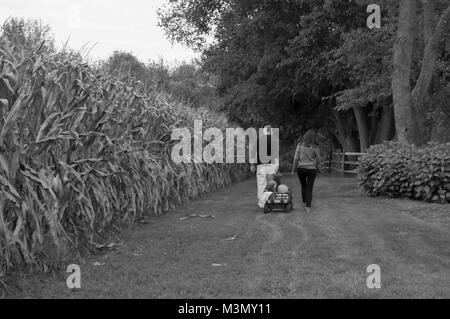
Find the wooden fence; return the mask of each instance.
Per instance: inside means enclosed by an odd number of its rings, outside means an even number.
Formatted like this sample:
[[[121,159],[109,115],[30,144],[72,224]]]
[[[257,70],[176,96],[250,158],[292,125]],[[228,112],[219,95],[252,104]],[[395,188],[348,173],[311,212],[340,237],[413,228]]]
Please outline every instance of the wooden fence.
[[[323,163],[325,163],[325,168],[330,171],[339,173],[343,175],[348,174],[358,174],[358,158],[366,153],[344,152],[333,152],[333,153],[323,158]]]

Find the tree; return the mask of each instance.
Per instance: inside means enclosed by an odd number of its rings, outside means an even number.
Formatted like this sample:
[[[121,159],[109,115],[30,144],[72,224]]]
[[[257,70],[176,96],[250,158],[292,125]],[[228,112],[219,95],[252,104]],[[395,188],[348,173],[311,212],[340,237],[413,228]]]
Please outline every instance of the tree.
[[[337,107],[339,111],[351,110],[354,114],[358,131],[360,150],[364,151],[370,146],[393,138],[395,125],[392,104],[392,96],[390,84],[391,80],[392,47],[394,38],[394,24],[388,22],[388,18],[385,14],[383,26],[378,30],[369,30],[366,26],[346,33],[343,44],[336,49],[330,63],[335,72],[346,72],[346,83],[342,90],[336,93],[337,101]]]
[[[106,71],[113,74],[118,74],[132,76],[144,83],[146,82],[147,78],[147,70],[145,64],[138,60],[138,58],[129,52],[118,51],[114,51],[112,55],[108,59],[105,64]]]
[[[188,101],[196,107],[204,106],[211,108],[215,108],[217,99],[216,90],[216,85],[214,76],[203,70],[197,64],[184,62],[172,68],[170,72],[170,82],[169,91],[174,95],[180,97]]]
[[[442,12],[435,27],[433,22],[435,8],[438,2],[430,0],[422,0],[424,19],[424,26],[425,46],[420,73],[414,87],[411,87],[413,52],[415,41],[415,37],[414,33],[417,14],[417,1],[406,0],[402,0],[400,4],[400,10],[398,20],[397,40],[394,49],[394,67],[392,81],[392,88],[394,100],[394,106],[397,132],[399,140],[420,145],[424,143],[425,129],[425,105],[430,99],[430,89],[437,65],[439,54],[439,48],[442,37],[448,30],[450,18],[450,5]]]
[[[369,30],[366,25],[368,0],[345,1],[331,0],[274,1],[240,0],[173,0],[167,9],[160,12],[160,22],[172,40],[184,42],[202,52],[202,67],[218,77],[217,90],[221,97],[221,106],[231,119],[242,125],[257,125],[269,122],[284,129],[283,136],[297,136],[309,128],[323,129],[334,134],[344,149],[350,151],[363,151],[371,145],[392,139],[401,127],[415,127],[410,133],[433,123],[434,102],[442,101],[442,94],[436,96],[443,88],[445,70],[449,64],[439,49],[439,39],[444,38],[445,24],[437,21],[443,21],[448,0],[426,1],[411,13],[422,9],[423,15],[415,19],[399,9],[398,0],[382,0],[382,29]],[[394,42],[399,32],[410,37],[401,36],[401,41]],[[409,18],[413,23],[399,25],[405,18]],[[428,138],[422,131],[418,136]],[[394,73],[392,60],[397,66]],[[398,138],[404,139],[401,131]],[[412,114],[420,111],[420,116]],[[419,34],[421,27],[425,32]],[[434,41],[427,41],[430,36]]]
[[[146,90],[163,90],[184,101],[195,107],[208,106],[214,109],[214,104],[217,99],[214,80],[214,77],[207,73],[194,63],[183,62],[178,65],[171,67],[162,59],[145,64],[130,52],[115,51],[104,63],[101,63],[99,67],[108,73],[123,77],[132,77],[143,83]]]
[[[311,13],[317,1],[277,1],[269,2],[236,0],[232,1],[173,1],[169,10],[161,13],[161,24],[166,30],[171,38],[202,49],[202,66],[208,71],[218,76],[218,91],[222,98],[222,107],[231,119],[244,126],[265,124],[269,122],[283,128],[293,142],[304,131],[310,128],[319,128],[323,126],[334,127],[332,111],[323,102],[316,89],[310,91],[310,79],[304,78],[297,81],[292,80],[301,72],[298,68],[301,64],[293,62],[295,58],[290,51],[291,43],[299,34],[302,28],[300,21],[302,16]],[[204,38],[213,29],[214,42],[210,45],[205,45]]]

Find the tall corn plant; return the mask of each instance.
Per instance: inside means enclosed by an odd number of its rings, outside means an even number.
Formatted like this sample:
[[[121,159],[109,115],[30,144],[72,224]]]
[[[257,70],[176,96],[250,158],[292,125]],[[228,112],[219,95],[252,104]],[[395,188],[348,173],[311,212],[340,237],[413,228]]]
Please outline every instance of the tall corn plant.
[[[174,164],[169,157],[171,147],[170,134],[174,127],[193,125],[194,119],[202,119],[205,126],[224,128],[228,125],[223,118],[204,110],[194,110],[161,92],[143,92],[142,84],[130,78],[117,78],[94,70],[76,55],[62,52],[55,55],[48,55],[39,51],[25,52],[7,47],[0,49],[0,273],[24,267],[47,271],[71,252],[95,249],[112,231],[154,214],[160,214],[205,192],[223,187],[246,176],[246,169],[241,165]]]

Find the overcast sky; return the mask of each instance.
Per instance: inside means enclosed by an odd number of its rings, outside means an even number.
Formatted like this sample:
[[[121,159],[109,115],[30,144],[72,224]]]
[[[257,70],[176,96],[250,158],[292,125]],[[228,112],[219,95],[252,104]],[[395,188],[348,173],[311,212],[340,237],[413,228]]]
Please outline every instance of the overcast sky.
[[[189,60],[197,56],[191,50],[180,45],[172,45],[166,38],[162,29],[157,26],[157,19],[156,10],[169,0],[55,0],[0,0],[0,23],[4,22],[9,16],[39,19],[46,24],[50,24],[58,46],[65,42],[70,36],[69,46],[78,50],[84,43],[96,44],[90,55],[94,59],[107,57],[115,50],[121,50],[132,52],[144,62],[151,60],[156,60],[163,56],[171,64],[177,61]]]

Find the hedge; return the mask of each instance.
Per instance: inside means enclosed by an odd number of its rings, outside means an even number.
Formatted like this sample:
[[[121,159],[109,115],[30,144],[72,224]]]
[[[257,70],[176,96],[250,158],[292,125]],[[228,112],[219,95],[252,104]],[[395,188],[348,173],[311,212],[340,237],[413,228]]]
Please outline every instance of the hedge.
[[[390,142],[371,147],[366,154],[360,158],[360,167],[359,178],[362,189],[372,196],[385,196],[397,198],[407,198],[429,202],[440,203],[450,203],[450,143],[444,144],[430,144],[421,148],[397,142]]]

